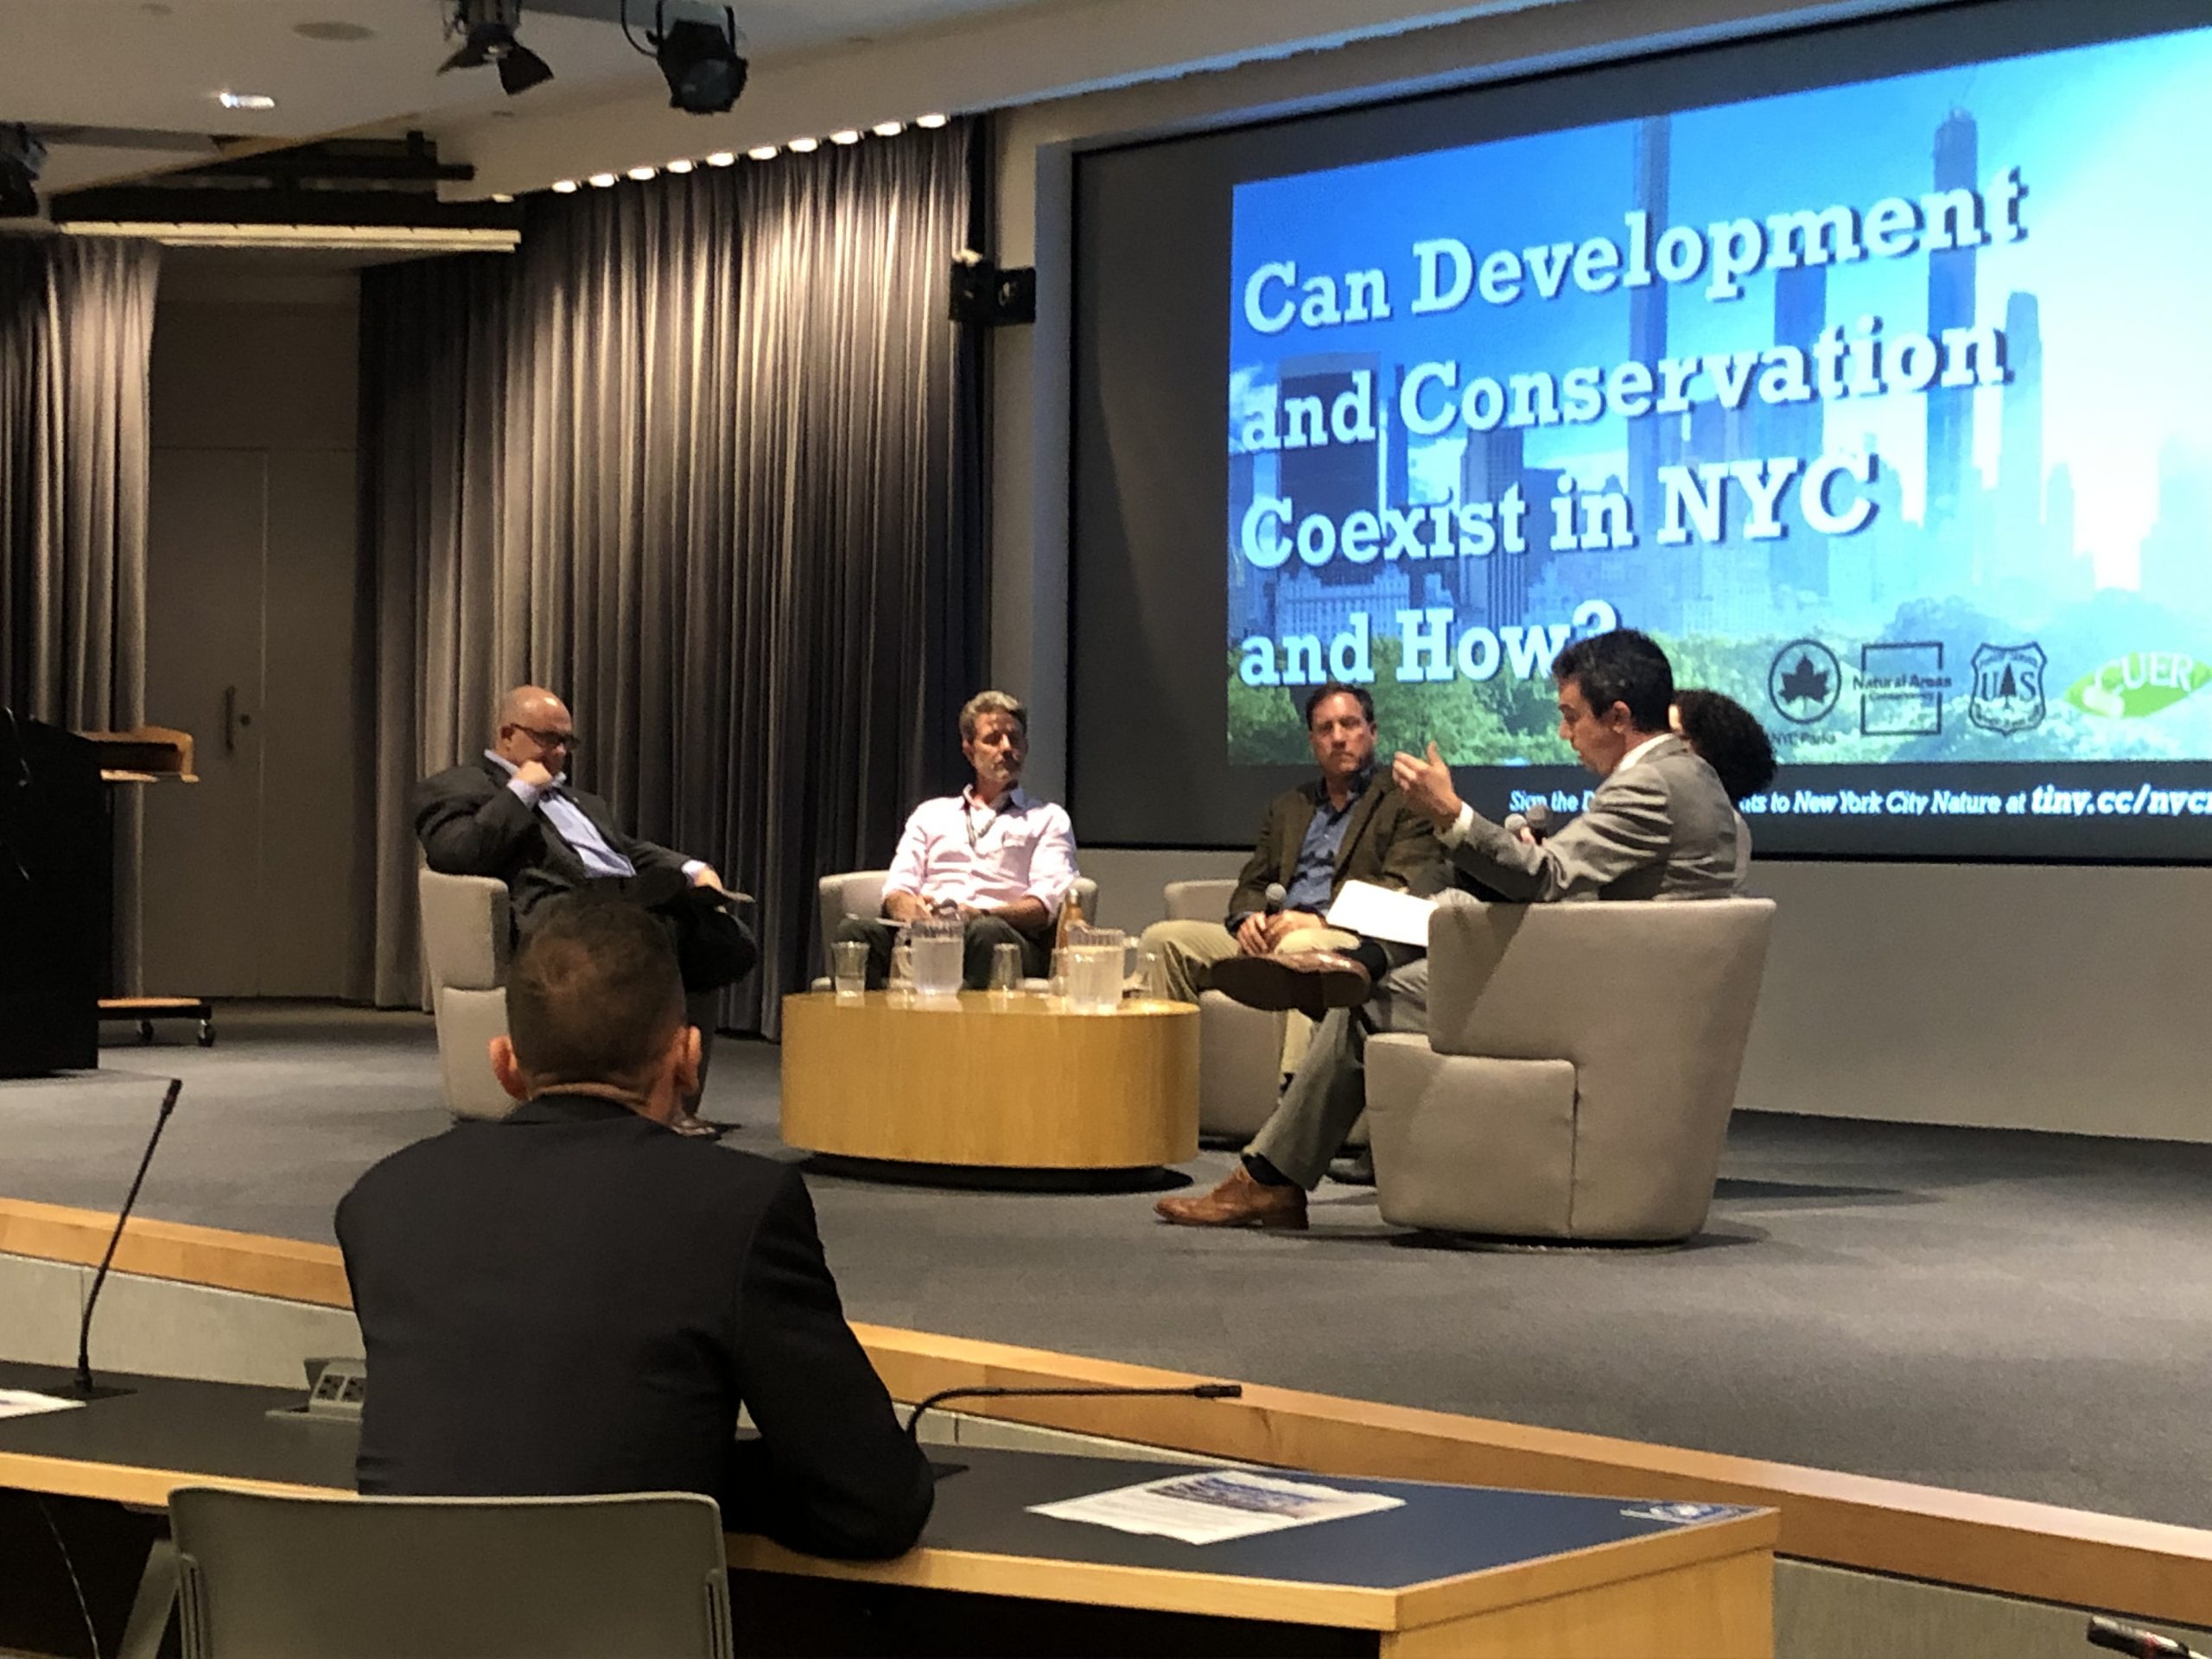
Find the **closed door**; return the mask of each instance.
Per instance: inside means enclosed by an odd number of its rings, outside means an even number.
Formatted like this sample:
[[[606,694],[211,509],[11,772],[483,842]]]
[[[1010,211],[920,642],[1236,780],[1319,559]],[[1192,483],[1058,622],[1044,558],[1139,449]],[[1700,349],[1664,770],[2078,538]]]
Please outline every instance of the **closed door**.
[[[167,448],[152,455],[148,582],[148,718],[194,734],[199,784],[149,790],[144,843],[144,985],[149,995],[344,997],[360,929],[356,826],[367,772],[354,689],[353,458],[349,452]]]

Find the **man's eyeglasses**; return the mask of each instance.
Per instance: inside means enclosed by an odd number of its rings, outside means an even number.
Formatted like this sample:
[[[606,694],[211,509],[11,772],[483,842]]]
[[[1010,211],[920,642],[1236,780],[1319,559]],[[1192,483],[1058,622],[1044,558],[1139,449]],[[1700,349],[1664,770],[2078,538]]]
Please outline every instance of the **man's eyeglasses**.
[[[518,725],[512,728],[531,738],[542,747],[549,748],[558,747],[565,747],[572,755],[581,748],[581,740],[574,731],[556,731],[543,730]]]

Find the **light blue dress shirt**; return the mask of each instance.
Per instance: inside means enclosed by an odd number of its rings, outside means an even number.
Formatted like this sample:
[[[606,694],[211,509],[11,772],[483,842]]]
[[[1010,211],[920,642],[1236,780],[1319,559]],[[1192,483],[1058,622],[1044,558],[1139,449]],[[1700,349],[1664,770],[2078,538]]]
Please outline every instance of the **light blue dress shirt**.
[[[509,774],[508,788],[531,809],[542,806],[549,820],[594,876],[627,877],[637,874],[632,861],[609,846],[593,823],[565,792],[566,772],[556,776],[549,786],[533,786],[515,777],[518,767],[494,752],[487,749],[484,754]],[[693,867],[687,863],[687,875]]]

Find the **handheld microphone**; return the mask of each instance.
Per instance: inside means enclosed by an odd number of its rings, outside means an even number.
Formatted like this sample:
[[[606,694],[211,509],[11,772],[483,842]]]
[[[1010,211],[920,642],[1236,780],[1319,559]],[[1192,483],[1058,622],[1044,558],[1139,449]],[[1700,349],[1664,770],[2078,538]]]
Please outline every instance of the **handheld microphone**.
[[[2179,1641],[2158,1633],[2124,1624],[2103,1617],[2090,1616],[2086,1639],[2094,1645],[2145,1659],[2204,1659],[2202,1656]]]
[[[1242,1384],[1211,1382],[1175,1387],[1134,1387],[1115,1386],[1015,1388],[994,1387],[953,1388],[932,1393],[916,1404],[907,1421],[910,1440],[918,1446],[918,1425],[925,1413],[951,1400],[977,1398],[1113,1397],[1186,1397],[1204,1400],[1242,1398]],[[965,1465],[932,1463],[931,1469],[940,1476],[960,1471]]]
[[[1281,912],[1287,899],[1287,889],[1281,882],[1270,882],[1264,890],[1264,914],[1274,915]]]
[[[1502,827],[1516,836],[1525,830],[1532,838],[1538,841],[1544,839],[1553,830],[1552,817],[1549,808],[1543,802],[1533,802],[1523,811],[1509,814],[1503,821]]]
[[[171,1078],[163,1098],[157,1118],[87,1297],[80,1324],[79,1338],[74,1376],[50,1390],[60,1396],[81,1401],[121,1396],[136,1391],[127,1387],[95,1384],[89,1362],[89,1333],[98,1299],[154,1153],[182,1089],[181,1078]]]

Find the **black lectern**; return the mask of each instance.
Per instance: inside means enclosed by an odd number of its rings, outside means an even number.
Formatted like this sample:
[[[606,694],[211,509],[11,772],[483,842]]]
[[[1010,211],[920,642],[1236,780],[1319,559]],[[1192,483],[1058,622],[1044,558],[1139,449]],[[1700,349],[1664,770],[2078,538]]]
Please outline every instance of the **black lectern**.
[[[98,1003],[107,945],[109,844],[99,750],[92,741],[0,709],[0,1077],[98,1065]]]

